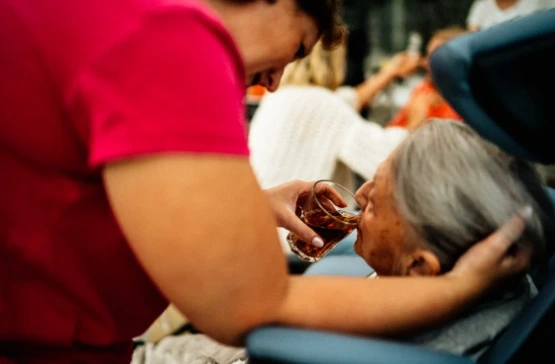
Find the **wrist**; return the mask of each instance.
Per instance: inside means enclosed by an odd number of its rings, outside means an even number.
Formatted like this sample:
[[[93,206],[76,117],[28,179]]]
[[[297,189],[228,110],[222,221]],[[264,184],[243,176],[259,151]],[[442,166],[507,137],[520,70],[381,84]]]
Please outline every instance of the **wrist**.
[[[386,69],[381,71],[376,75],[376,77],[378,81],[387,85],[392,82],[397,77],[395,72]]]
[[[452,289],[452,293],[455,298],[455,301],[463,305],[469,304],[479,299],[486,289],[487,285],[485,281],[474,275],[470,274],[461,275],[453,271],[450,271],[444,275],[449,285]]]

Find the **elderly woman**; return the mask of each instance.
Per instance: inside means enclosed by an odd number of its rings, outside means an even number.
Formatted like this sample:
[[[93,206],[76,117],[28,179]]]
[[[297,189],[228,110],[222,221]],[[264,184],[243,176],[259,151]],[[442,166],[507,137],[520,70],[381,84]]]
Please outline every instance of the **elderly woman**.
[[[356,194],[362,208],[359,231],[354,250],[375,270],[378,276],[436,276],[451,270],[457,258],[482,238],[496,229],[512,214],[526,205],[531,206],[527,213],[528,229],[518,243],[532,246],[537,263],[544,250],[546,243],[554,238],[554,231],[549,223],[555,220],[553,208],[533,167],[529,164],[510,156],[483,139],[467,126],[455,121],[436,120],[424,125],[410,135],[378,169],[374,180],[363,185]],[[435,331],[411,339],[416,342],[442,350],[479,357],[499,332],[504,329],[536,292],[535,286],[528,277],[514,280],[475,306],[460,319]]]

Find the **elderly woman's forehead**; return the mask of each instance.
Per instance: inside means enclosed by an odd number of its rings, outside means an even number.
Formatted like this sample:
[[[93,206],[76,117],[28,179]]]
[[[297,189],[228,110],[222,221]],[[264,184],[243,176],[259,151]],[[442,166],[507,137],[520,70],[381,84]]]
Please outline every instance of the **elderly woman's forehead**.
[[[382,162],[378,167],[375,177],[383,178],[387,176],[391,175],[392,169],[392,155]]]

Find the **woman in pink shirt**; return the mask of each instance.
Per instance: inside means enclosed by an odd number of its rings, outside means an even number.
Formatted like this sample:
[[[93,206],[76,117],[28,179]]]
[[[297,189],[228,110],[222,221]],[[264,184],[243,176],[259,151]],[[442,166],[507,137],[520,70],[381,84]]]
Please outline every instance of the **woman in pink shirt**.
[[[342,38],[337,1],[281,0],[228,1],[160,0],[59,0],[55,4],[37,0],[9,0],[0,2],[0,164],[3,170],[0,186],[0,361],[51,362],[130,362],[131,338],[141,334],[171,301],[199,330],[224,343],[240,344],[245,333],[257,326],[275,323],[370,334],[391,334],[435,324],[452,317],[502,278],[522,272],[529,258],[523,253],[508,257],[504,254],[513,239],[522,231],[524,222],[518,218],[460,260],[453,272],[435,279],[365,279],[289,277],[276,232],[276,225],[290,229],[306,240],[321,245],[321,239],[292,213],[298,197],[308,191],[311,183],[296,181],[262,192],[249,164],[243,99],[246,85],[259,83],[271,91],[277,89],[284,65],[307,54],[320,37],[328,48]]]

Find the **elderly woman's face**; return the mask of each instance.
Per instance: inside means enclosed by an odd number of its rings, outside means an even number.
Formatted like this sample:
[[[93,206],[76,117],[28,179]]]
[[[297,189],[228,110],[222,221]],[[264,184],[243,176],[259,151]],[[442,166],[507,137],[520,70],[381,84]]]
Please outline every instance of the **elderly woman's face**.
[[[405,238],[406,232],[403,221],[396,208],[394,197],[394,183],[391,171],[391,162],[389,158],[380,165],[373,180],[362,185],[356,193],[356,197],[361,207],[360,220],[357,239],[355,243],[355,251],[375,270],[378,275],[408,275],[407,265],[411,249]]]

